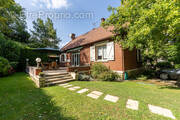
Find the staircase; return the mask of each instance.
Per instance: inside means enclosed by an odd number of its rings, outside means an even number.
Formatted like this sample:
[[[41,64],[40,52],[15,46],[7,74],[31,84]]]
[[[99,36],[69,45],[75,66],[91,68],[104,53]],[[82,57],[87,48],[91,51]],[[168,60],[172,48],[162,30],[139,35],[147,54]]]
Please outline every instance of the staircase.
[[[72,76],[65,70],[56,70],[54,71],[47,71],[43,72],[45,73],[45,86],[57,85],[60,84],[72,81],[74,80]]]

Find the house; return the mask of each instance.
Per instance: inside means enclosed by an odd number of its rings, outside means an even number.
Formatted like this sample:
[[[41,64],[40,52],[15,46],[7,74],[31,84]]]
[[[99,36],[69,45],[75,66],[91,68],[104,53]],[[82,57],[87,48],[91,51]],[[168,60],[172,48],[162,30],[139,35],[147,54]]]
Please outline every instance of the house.
[[[136,71],[141,66],[140,62],[141,62],[140,52],[139,51],[135,49],[132,51],[122,49],[122,47],[118,44],[114,42],[112,38],[115,35],[111,32],[113,29],[113,27],[109,27],[106,29],[102,27],[97,27],[99,28],[95,28],[88,32],[84,34],[77,37],[76,38],[75,34],[71,34],[71,39],[73,39],[62,48],[61,49],[60,62],[61,66],[68,67],[68,71],[70,72],[79,71],[87,71],[89,70],[91,65],[97,62],[100,62],[107,66],[110,69],[120,74],[125,73],[123,72]]]

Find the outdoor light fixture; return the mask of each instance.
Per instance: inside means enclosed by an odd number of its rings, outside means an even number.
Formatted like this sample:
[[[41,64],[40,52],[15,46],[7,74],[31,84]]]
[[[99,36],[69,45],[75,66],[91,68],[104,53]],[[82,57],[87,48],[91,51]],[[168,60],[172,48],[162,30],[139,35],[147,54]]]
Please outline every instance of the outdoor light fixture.
[[[41,61],[41,58],[36,58],[37,66],[38,69],[39,67],[39,65]]]

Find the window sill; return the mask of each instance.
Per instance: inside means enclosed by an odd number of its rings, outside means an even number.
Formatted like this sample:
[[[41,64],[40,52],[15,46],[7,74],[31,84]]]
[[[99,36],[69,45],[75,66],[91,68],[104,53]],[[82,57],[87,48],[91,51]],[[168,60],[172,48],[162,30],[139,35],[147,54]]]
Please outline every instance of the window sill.
[[[96,60],[96,62],[108,62],[108,60]]]

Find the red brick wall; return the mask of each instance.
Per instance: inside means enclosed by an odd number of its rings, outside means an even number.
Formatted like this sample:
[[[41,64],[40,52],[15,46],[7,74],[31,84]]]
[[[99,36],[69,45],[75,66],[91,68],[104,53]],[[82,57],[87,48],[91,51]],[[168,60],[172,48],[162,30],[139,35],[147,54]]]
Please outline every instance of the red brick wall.
[[[123,50],[121,46],[115,43],[115,59],[113,61],[101,62],[105,65],[110,69],[112,70],[119,71],[123,71],[123,59],[122,61]],[[136,69],[139,65],[137,63],[136,54],[136,50],[131,51],[127,50],[124,50],[124,64],[125,70],[127,70]],[[95,62],[90,62],[90,45],[86,45],[88,46],[84,46],[82,50],[81,48],[80,55],[80,64],[81,66],[89,64],[93,64]],[[70,53],[67,54],[67,59],[70,59]],[[71,63],[66,63],[65,66],[69,66],[70,64]]]
[[[80,54],[80,65],[85,65],[90,64],[90,45],[86,46],[85,45],[83,49],[81,49]]]
[[[101,62],[109,68],[109,69],[117,71],[122,71],[123,70],[122,63],[122,48],[117,44],[115,44],[115,57],[113,61],[103,62]]]

